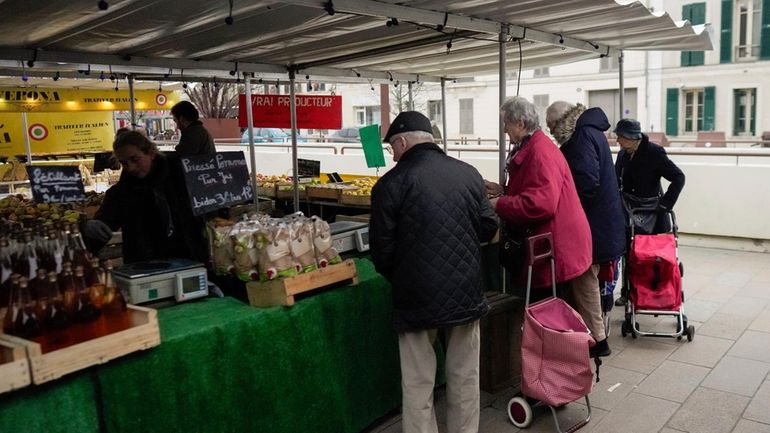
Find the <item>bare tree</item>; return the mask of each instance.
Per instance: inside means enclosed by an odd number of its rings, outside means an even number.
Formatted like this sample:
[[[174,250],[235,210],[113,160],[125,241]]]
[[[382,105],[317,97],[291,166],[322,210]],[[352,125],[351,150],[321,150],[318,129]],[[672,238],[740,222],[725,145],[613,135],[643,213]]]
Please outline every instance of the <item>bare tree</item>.
[[[235,118],[238,113],[238,101],[239,93],[243,90],[243,86],[239,84],[229,83],[215,83],[192,84],[185,89],[185,93],[193,104],[197,107],[202,117],[209,118]]]
[[[409,92],[407,84],[391,85],[390,88],[390,111],[394,116],[401,112],[410,110],[409,103]],[[425,112],[427,106],[426,99],[427,95],[426,94],[427,89],[423,89],[423,83],[412,83],[412,93],[414,106],[411,110]]]

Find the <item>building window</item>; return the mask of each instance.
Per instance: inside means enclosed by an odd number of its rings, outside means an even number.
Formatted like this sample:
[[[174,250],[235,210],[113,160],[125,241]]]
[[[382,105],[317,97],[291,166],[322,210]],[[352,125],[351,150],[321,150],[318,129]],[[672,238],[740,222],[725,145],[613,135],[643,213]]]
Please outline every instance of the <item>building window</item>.
[[[703,130],[704,110],[704,93],[702,89],[698,89],[696,90],[687,90],[683,91],[684,101],[684,111],[683,115],[684,123],[684,128],[683,130],[685,134],[693,134]]]
[[[600,58],[600,72],[604,72],[617,71],[619,68],[619,59],[614,56],[605,56]]]
[[[543,68],[538,68],[534,69],[534,76],[535,78],[544,77],[549,77],[549,68],[547,67],[541,67]]]
[[[438,124],[442,124],[442,105],[440,100],[430,100],[427,102],[428,106],[428,116],[430,120],[435,122]]]
[[[761,31],[761,26],[762,0],[737,0],[735,7],[735,27],[738,31],[737,43],[735,49],[736,60],[752,60],[758,58],[760,49]]]
[[[375,123],[379,123],[380,112],[380,106],[356,106],[352,108],[355,112],[356,126],[362,126],[371,125]]]
[[[734,89],[734,121],[733,136],[755,136],[756,95],[756,89]]]
[[[539,118],[541,125],[545,125],[546,121],[546,113],[549,103],[549,94],[542,94],[540,95],[533,95],[533,104],[535,105]]]
[[[459,99],[459,115],[460,113],[459,132],[461,134],[473,134],[473,99],[467,98],[469,99]]]

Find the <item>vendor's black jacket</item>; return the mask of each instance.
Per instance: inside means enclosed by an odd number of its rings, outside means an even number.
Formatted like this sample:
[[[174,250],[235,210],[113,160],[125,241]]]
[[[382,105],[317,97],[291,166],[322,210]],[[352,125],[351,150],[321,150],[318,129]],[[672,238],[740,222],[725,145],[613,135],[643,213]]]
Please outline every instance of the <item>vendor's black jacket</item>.
[[[620,257],[626,251],[626,236],[623,210],[609,145],[604,133],[611,126],[604,112],[599,107],[586,110],[578,117],[571,137],[560,148],[570,167],[581,204],[585,212],[591,229],[593,253],[593,263],[604,263]]]
[[[95,217],[104,222],[113,230],[122,230],[123,259],[125,263],[168,258],[186,258],[206,263],[208,256],[202,221],[192,214],[180,166],[175,158],[159,155],[154,159],[151,173],[144,179],[137,178],[124,171],[118,183],[107,191],[103,202]]]
[[[480,243],[488,241],[495,235],[498,221],[487,197],[482,177],[474,167],[446,155],[433,142],[416,145],[403,154],[398,164],[378,181],[372,191],[372,214],[370,224],[370,239],[372,258],[377,270],[391,282],[393,291],[393,326],[399,332],[454,326],[471,322],[478,319],[488,311],[488,306],[481,293],[482,275]]]
[[[642,133],[642,139],[633,157],[621,149],[616,159],[615,170],[623,192],[629,193],[639,197],[657,197],[662,195],[659,201],[660,205],[666,209],[672,210],[685,183],[685,175],[668,157],[664,148],[657,144],[649,141],[649,137]],[[663,195],[660,178],[665,178],[671,183]]]
[[[176,152],[180,156],[209,155],[214,154],[216,151],[213,139],[201,122],[196,120],[191,123],[181,130],[181,134],[179,142],[175,148]]]

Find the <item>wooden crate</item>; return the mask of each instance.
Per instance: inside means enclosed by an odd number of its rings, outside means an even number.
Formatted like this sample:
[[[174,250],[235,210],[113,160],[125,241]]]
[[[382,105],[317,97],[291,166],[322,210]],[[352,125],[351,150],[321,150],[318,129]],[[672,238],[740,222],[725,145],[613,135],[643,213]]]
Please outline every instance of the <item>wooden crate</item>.
[[[279,305],[290,306],[296,303],[293,296],[332,285],[336,283],[349,280],[354,285],[358,283],[356,266],[353,260],[348,259],[337,265],[333,265],[310,272],[287,278],[267,281],[255,281],[246,283],[250,305],[258,307],[266,307]]]
[[[511,386],[516,387],[520,386],[521,378],[521,329],[523,318],[523,299],[511,295],[498,292],[486,292],[485,296],[490,307],[489,314],[482,318],[480,324],[481,338],[480,361],[480,388],[486,392],[495,393]]]
[[[7,338],[6,334],[0,334],[0,394],[27,386],[31,383],[31,377],[30,373],[29,362],[27,358],[26,349],[24,345]]]
[[[294,198],[294,194],[293,185],[288,186],[278,185],[276,191],[276,199],[292,200]],[[306,199],[306,192],[304,189],[300,189],[299,194],[299,199]]]
[[[40,384],[54,380],[65,375],[94,365],[101,364],[133,352],[154,347],[160,344],[160,335],[156,310],[137,306],[129,305],[128,310],[130,326],[126,329],[91,339],[43,354],[40,343],[11,336],[4,336],[5,340],[25,346],[29,360],[33,383]]]
[[[262,182],[257,182],[257,194],[258,196],[274,198],[276,197],[276,187],[275,183],[270,184],[265,186]]]
[[[339,202],[345,204],[358,206],[365,207],[371,207],[371,196],[369,195],[362,196],[354,195],[349,195],[341,194]]]
[[[311,186],[306,186],[306,194],[308,198],[316,200],[324,200],[337,201],[342,193],[343,189],[339,188],[319,185],[315,185]]]

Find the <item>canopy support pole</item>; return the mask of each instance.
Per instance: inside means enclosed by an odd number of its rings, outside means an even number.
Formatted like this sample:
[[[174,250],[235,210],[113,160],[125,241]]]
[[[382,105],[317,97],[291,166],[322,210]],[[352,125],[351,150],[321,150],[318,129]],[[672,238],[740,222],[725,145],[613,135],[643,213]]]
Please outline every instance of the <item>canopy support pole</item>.
[[[25,148],[27,157],[27,165],[32,165],[31,143],[30,141],[28,120],[26,112],[22,112],[21,115],[22,122],[24,133]]]
[[[508,33],[502,30],[499,34],[499,74],[499,102],[498,107],[501,107],[505,101],[506,97],[507,54],[506,47],[508,39]],[[498,114],[499,122],[499,185],[505,189],[506,177],[506,134],[503,120]],[[498,264],[500,271],[499,287],[503,293],[508,293],[507,280],[508,280],[505,268]],[[501,229],[504,223],[503,218],[498,218]]]
[[[290,104],[291,126],[292,156],[292,172],[293,190],[294,212],[299,212],[299,186],[298,163],[297,126],[296,103],[295,80],[296,82],[296,72],[293,68],[289,70],[290,92]]]
[[[128,77],[129,99],[130,109],[131,129],[136,131],[136,112],[135,105],[134,82],[134,78],[133,74],[129,74]]]
[[[624,55],[623,51],[621,51],[618,58],[619,80],[619,116],[620,114],[619,120],[625,117],[624,112]]]
[[[248,132],[249,149],[250,153],[251,173],[250,175],[252,187],[254,204],[258,204],[258,190],[256,178],[257,171],[256,170],[256,158],[254,141],[253,122],[253,103],[251,91],[251,74],[244,74],[245,82],[246,115],[248,124],[247,128]]]
[[[443,137],[442,135],[443,147],[444,152],[446,155],[447,151],[448,142],[447,135],[446,108],[446,78],[442,77],[441,80],[441,107],[442,125],[442,129]]]

